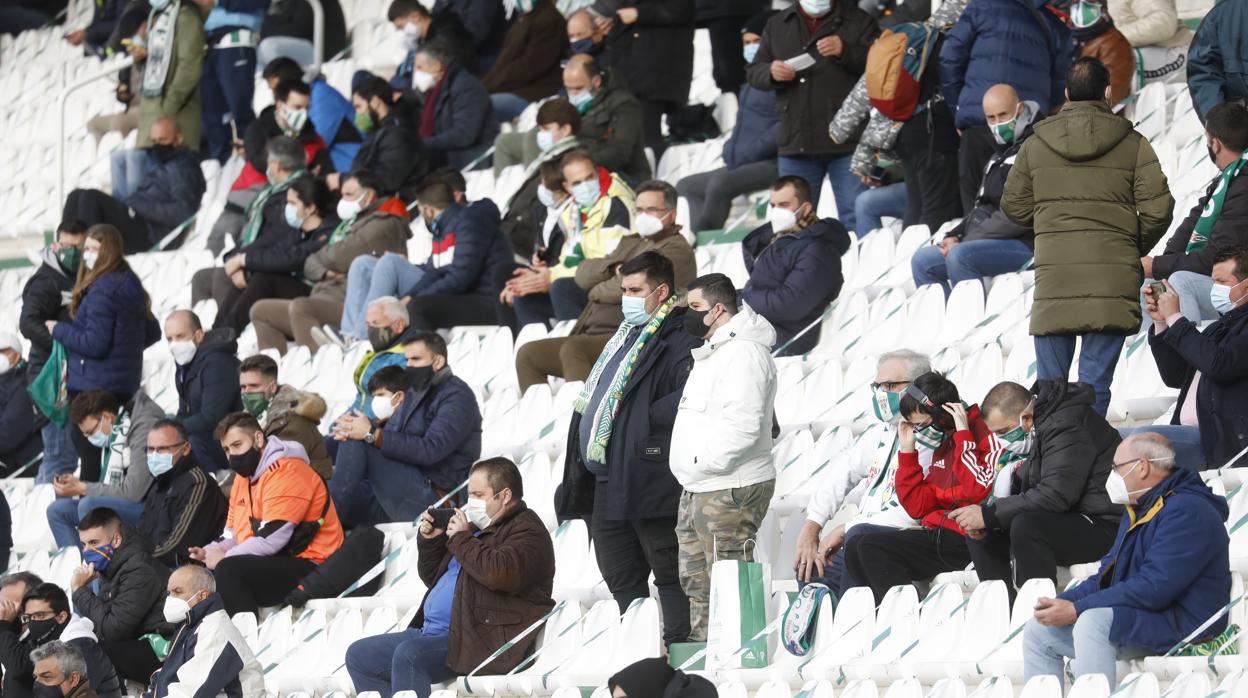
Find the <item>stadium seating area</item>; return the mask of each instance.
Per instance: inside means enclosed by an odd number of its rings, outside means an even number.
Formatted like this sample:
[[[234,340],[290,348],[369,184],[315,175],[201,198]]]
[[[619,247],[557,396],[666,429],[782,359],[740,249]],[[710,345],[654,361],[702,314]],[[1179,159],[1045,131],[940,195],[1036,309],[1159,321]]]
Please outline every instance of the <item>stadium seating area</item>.
[[[842,260],[846,281],[840,297],[824,315],[818,349],[802,358],[781,359],[777,415],[783,434],[775,448],[776,497],[759,533],[757,559],[770,565],[773,594],[768,621],[780,617],[797,585],[791,569],[796,539],[811,490],[837,454],[845,452],[873,417],[865,409],[878,353],[903,346],[929,353],[972,403],[1003,378],[1029,384],[1036,370],[1028,328],[1033,274],[1025,270],[996,277],[986,288],[975,282],[960,283],[946,302],[937,286],[915,290],[908,263],[915,249],[932,243],[934,230],[895,222],[856,241]],[[765,669],[706,669],[724,698],[1059,698],[1062,692],[1051,676],[1023,683],[1021,630],[1037,598],[1054,593],[1047,580],[1028,582],[1011,608],[1001,582],[981,583],[971,571],[939,576],[921,598],[913,587],[895,587],[877,609],[867,589],[853,589],[834,609],[825,600],[809,655],[794,657],[776,643],[778,622],[769,623],[772,662]],[[449,335],[450,366],[473,387],[483,413],[483,456],[509,455],[521,466],[528,500],[552,531],[558,563],[554,595],[559,604],[541,629],[537,657],[508,676],[469,676],[433,695],[609,696],[604,681],[620,667],[662,651],[656,600],[639,601],[620,617],[599,572],[583,521],[557,525],[551,501],[561,475],[568,420],[580,383],[553,383],[518,392],[514,355],[522,343],[547,336],[545,328],[531,324],[514,340],[504,327],[460,327]],[[108,154],[125,144],[113,134],[96,145],[83,127],[88,117],[116,110],[109,80],[88,81],[67,100],[63,123],[66,182],[58,180],[58,91],[118,69],[123,59],[101,62],[65,45],[55,27],[0,38],[0,161],[10,176],[0,183],[0,210],[6,211],[5,235],[16,236],[52,229],[61,215],[56,191],[108,183]],[[344,698],[355,694],[342,662],[352,640],[407,627],[425,590],[415,573],[415,527],[387,524],[382,589],[373,596],[312,601],[306,609],[279,608],[233,618],[259,657],[270,690],[292,698]],[[1236,698],[1248,695],[1248,667],[1240,656],[1145,658],[1121,667],[1119,687],[1086,676],[1070,689],[1071,698]],[[1188,211],[1214,173],[1187,89],[1150,84],[1127,109],[1158,152],[1180,211]],[[190,304],[189,274],[214,262],[204,243],[241,161],[204,166],[210,185],[186,243],[176,252],[151,252],[129,258],[151,295],[157,317]],[[65,587],[80,559],[76,548],[55,549],[44,515],[52,488],[12,477],[1,484],[13,509],[15,562],[11,570],[30,570]],[[1128,340],[1115,374],[1109,419],[1116,424],[1167,422],[1178,392],[1162,386],[1143,336]],[[279,359],[282,382],[321,394],[330,407],[323,430],[355,397],[350,372],[368,345],[294,349]],[[379,0],[343,2],[355,46],[369,49],[322,66],[328,81],[344,91],[355,69],[393,67],[404,52]],[[1248,493],[1237,471],[1209,471],[1206,480],[1231,503],[1232,622],[1248,629],[1242,574],[1248,574]],[[741,286],[746,277],[737,234],[706,235],[697,249],[699,272],[721,271]],[[674,182],[683,175],[716,167],[721,140],[670,148],[656,167],[659,178]],[[162,341],[146,352],[144,388],[170,413],[177,409],[173,360]],[[716,105],[716,117],[726,131],[734,115],[735,98],[720,98],[710,77],[708,38],[699,31],[692,101]],[[519,184],[518,169],[495,176],[488,170],[468,173],[469,197],[505,201]],[[0,270],[0,298],[16,299],[32,268]],[[417,219],[409,252],[414,261],[428,254],[429,235]],[[758,201],[738,201],[734,229],[750,228]],[[0,304],[0,327],[16,327],[19,305]],[[70,23],[90,12],[91,0],[71,3]],[[251,328],[240,339],[239,356],[256,353]],[[208,300],[195,309],[208,324],[217,310]],[[833,214],[833,197],[825,192],[822,213]],[[257,101],[270,99],[268,89],[256,89]],[[1095,572],[1076,567],[1070,580]],[[516,127],[532,125],[532,109]],[[565,322],[551,336],[571,330]]]

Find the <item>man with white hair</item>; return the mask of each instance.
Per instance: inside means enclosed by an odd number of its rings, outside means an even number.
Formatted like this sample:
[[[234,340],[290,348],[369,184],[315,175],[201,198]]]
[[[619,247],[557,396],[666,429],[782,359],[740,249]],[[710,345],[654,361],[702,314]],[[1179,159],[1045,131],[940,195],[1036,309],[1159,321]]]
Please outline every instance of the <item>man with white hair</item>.
[[[872,383],[872,408],[878,421],[861,436],[852,450],[843,457],[833,453],[828,462],[816,464],[813,469],[824,474],[808,505],[806,521],[798,538],[795,566],[799,581],[824,583],[837,595],[856,585],[845,571],[844,550],[848,537],[875,530],[918,526],[919,522],[908,515],[898,499],[895,488],[895,477],[898,464],[898,435],[896,426],[900,416],[899,407],[902,395],[915,378],[932,370],[928,356],[906,349],[899,349],[881,355],[878,360],[876,377]],[[851,503],[858,505],[858,516],[835,528],[821,539],[820,535],[829,520],[845,505]],[[917,447],[918,458],[925,474],[931,463],[933,450],[920,443]]]
[[[28,380],[27,362],[23,358],[21,340],[17,333],[10,330],[0,330],[0,474],[7,475],[34,462],[43,449],[41,429],[47,422],[34,407],[27,390]]]
[[[164,614],[168,623],[179,626],[177,634],[161,669],[152,676],[149,698],[164,698],[168,696],[200,695],[259,696],[265,692],[262,668],[240,632],[230,619],[216,590],[214,573],[199,565],[186,565],[175,570],[168,580]]]
[[[1126,507],[1113,545],[1101,562],[1100,571],[1054,599],[1041,598],[1024,634],[1024,679],[1039,675],[1053,675],[1062,683],[1064,657],[1071,657],[1075,677],[1102,673],[1111,687],[1116,685],[1116,660],[1163,654],[1176,646],[1220,646],[1231,632],[1224,612],[1231,590],[1226,523],[1229,509],[1224,497],[1214,494],[1193,470],[1175,467],[1175,452],[1167,438],[1151,432],[1129,436],[1118,446],[1106,485],[1111,501]]]
[[[66,698],[98,698],[88,679],[86,661],[78,649],[67,643],[58,640],[45,644],[31,652],[31,660],[34,664],[34,673],[37,695],[62,696]]]

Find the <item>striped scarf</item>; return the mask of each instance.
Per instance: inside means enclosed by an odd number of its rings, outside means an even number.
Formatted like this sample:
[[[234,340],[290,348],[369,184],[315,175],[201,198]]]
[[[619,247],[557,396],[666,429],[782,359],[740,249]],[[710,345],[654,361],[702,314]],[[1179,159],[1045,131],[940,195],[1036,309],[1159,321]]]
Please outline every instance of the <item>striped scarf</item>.
[[[341,221],[332,233],[326,245],[333,245],[345,238],[358,218],[358,214],[345,220]]]
[[[620,363],[593,417],[593,429],[587,455],[588,459],[600,463],[606,463],[606,450],[610,440],[620,400],[640,354],[665,320],[678,299],[672,295],[657,309],[633,344],[624,360]],[[598,358],[574,404],[576,414],[584,414],[609,361],[623,345],[632,326],[623,321]]]
[[[258,236],[264,221],[264,206],[272,196],[284,192],[292,185],[294,181],[305,173],[302,168],[293,172],[281,183],[268,185],[258,193],[248,205],[245,212],[247,220],[243,233],[240,248],[251,244]]]
[[[1221,213],[1226,194],[1232,181],[1241,171],[1245,163],[1245,158],[1241,157],[1229,165],[1220,173],[1217,183],[1193,229],[1191,236],[1185,250],[1185,254],[1192,254],[1203,250],[1207,244],[1216,223]]]

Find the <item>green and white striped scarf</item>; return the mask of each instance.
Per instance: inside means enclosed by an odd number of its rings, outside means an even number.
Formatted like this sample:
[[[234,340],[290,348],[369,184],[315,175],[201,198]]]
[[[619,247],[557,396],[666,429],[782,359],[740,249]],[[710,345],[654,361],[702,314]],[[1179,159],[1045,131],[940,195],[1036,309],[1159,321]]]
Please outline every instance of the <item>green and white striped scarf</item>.
[[[1221,172],[1218,181],[1193,229],[1191,236],[1185,250],[1185,254],[1191,254],[1203,250],[1207,244],[1210,236],[1221,212],[1226,194],[1232,181],[1241,172],[1246,160],[1242,156],[1229,165]]]
[[[624,360],[620,363],[603,398],[593,416],[593,431],[586,456],[593,462],[606,463],[606,450],[610,440],[620,400],[640,354],[662,324],[678,299],[673,294],[657,309],[633,344]],[[603,375],[606,365],[624,343],[633,326],[623,321],[598,358],[574,404],[575,413],[583,415]]]
[[[291,173],[289,177],[281,183],[268,185],[256,195],[246,208],[245,214],[247,221],[244,229],[240,248],[251,244],[259,234],[264,222],[264,207],[268,200],[274,195],[285,192],[293,183],[297,179],[305,174],[305,170],[300,169]]]

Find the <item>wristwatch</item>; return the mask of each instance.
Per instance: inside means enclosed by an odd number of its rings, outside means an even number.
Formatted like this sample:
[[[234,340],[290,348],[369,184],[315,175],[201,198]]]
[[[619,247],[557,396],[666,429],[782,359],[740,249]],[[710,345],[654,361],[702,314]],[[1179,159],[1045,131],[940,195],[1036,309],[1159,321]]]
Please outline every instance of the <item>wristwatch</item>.
[[[368,444],[375,444],[375,433],[372,429],[365,436],[363,440]]]

